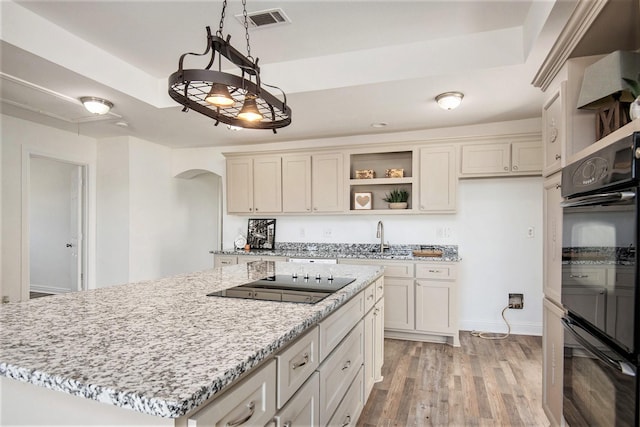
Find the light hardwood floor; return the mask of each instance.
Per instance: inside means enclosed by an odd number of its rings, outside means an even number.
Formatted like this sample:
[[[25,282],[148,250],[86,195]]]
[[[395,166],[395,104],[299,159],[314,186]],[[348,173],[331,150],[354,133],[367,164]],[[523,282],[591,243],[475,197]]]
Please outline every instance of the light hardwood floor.
[[[455,348],[445,344],[426,343],[386,339],[383,372],[384,380],[376,384],[357,424],[361,427],[385,426],[549,426],[548,421],[541,407],[542,379],[542,360],[541,337],[513,335],[504,340],[487,340],[473,336],[468,332],[460,332],[461,347]]]

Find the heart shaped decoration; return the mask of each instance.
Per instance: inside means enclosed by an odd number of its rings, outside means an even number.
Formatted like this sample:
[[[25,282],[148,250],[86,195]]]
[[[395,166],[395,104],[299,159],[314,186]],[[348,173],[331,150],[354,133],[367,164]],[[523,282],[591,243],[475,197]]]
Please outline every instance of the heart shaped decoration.
[[[363,207],[367,206],[371,199],[369,196],[357,196],[356,198],[356,202],[357,202],[359,206]]]

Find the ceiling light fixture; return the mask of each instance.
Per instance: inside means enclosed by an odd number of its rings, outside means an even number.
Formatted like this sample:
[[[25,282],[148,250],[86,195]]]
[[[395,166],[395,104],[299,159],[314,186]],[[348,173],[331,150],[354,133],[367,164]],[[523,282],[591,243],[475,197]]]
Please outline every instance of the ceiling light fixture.
[[[108,113],[114,104],[107,100],[101,98],[95,97],[81,97],[80,100],[86,109],[93,114],[99,115],[103,115]]]
[[[441,94],[440,94],[435,98],[439,106],[443,109],[447,110],[451,110],[457,108],[461,104],[464,94],[460,92],[446,92]]]
[[[276,129],[288,126],[291,122],[291,110],[286,101],[286,94],[277,87],[261,83],[258,59],[251,57],[246,6],[246,0],[242,0],[245,32],[247,43],[247,56],[243,55],[229,44],[230,34],[224,40],[223,29],[227,0],[224,0],[218,30],[212,36],[210,27],[206,26],[207,38],[207,48],[202,54],[186,53],[180,56],[178,70],[169,77],[169,96],[184,107],[182,111],[187,112],[190,108],[217,121],[216,126],[221,122],[236,127],[256,129],[271,129],[276,134]],[[183,69],[183,63],[186,55],[204,56],[210,53],[209,64],[203,69]],[[221,62],[223,57],[239,68],[239,75],[221,72]],[[262,87],[263,85],[280,90],[283,100],[277,98]],[[211,70],[218,52],[218,70]]]

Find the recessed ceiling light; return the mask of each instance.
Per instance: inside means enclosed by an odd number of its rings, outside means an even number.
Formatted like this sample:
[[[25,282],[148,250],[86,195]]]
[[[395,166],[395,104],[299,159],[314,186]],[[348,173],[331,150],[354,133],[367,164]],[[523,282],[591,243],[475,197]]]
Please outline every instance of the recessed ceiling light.
[[[385,122],[379,122],[377,123],[373,123],[372,122],[371,127],[376,128],[383,128],[389,125]]]

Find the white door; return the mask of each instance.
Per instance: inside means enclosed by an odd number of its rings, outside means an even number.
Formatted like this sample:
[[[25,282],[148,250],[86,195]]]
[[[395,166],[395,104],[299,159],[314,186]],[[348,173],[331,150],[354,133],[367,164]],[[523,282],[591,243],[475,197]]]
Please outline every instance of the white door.
[[[29,199],[29,291],[48,293],[61,293],[82,290],[82,283],[83,247],[82,243],[83,201],[83,166],[47,158],[34,156],[30,160]]]

